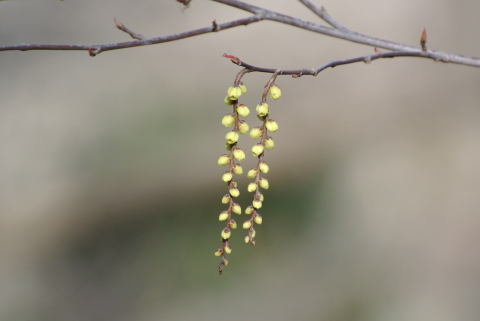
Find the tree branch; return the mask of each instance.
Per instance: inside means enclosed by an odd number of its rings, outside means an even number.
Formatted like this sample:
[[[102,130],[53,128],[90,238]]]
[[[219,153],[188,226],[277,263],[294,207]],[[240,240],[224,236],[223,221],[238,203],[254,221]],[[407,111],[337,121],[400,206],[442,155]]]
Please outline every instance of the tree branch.
[[[245,68],[243,73],[252,72],[275,73],[279,75],[291,75],[295,78],[305,75],[317,76],[322,71],[328,68],[359,62],[363,62],[368,64],[377,59],[400,57],[414,57],[431,59],[437,61],[436,55],[426,52],[395,51],[391,51],[358,57],[348,59],[332,61],[316,68],[308,69],[283,70],[275,68],[267,68],[255,66],[245,62],[234,56],[225,54],[223,56],[230,59],[234,64]]]
[[[333,27],[340,30],[349,31],[348,29],[331,17],[323,6],[320,9],[308,0],[299,0],[300,2],[306,6],[318,16]]]
[[[254,16],[236,20],[221,24],[213,22],[211,26],[172,35],[141,39],[142,40],[109,44],[91,45],[62,45],[40,44],[24,44],[9,46],[0,46],[0,51],[21,50],[21,51],[34,50],[83,50],[88,51],[92,57],[102,52],[112,50],[129,48],[162,43],[195,36],[207,33],[220,31],[242,25],[245,25],[262,20],[271,20],[329,36],[375,47],[401,52],[418,53],[410,56],[425,56],[439,61],[466,65],[480,67],[480,58],[434,50],[424,50],[423,45],[422,48],[369,36],[348,30],[329,16],[324,8],[319,10],[307,0],[298,0],[316,13],[323,19],[334,27],[329,27],[279,13],[236,0],[210,0],[212,1],[240,9],[254,14]],[[183,0],[179,2],[188,2]],[[422,53],[423,51],[423,55],[416,55]],[[129,32],[121,28],[121,30]]]
[[[371,46],[381,48],[398,51],[421,52],[421,48],[416,47],[400,43],[364,35],[356,32],[328,27],[276,12],[255,6],[236,0],[210,0],[212,1],[224,4],[253,13],[262,15],[265,20],[275,21],[291,25],[303,29],[342,39]],[[440,61],[480,67],[480,58],[434,50],[428,50],[430,54],[435,55],[435,58]]]
[[[173,41],[212,32],[214,32],[252,23],[257,22],[263,19],[261,15],[256,15],[220,24],[212,23],[212,26],[207,27],[171,35],[143,39],[134,41],[108,44],[94,45],[63,45],[41,44],[23,44],[7,46],[0,46],[0,51],[9,51],[18,50],[22,51],[35,50],[67,50],[88,51],[93,56],[102,52],[112,50],[130,48],[156,44]]]

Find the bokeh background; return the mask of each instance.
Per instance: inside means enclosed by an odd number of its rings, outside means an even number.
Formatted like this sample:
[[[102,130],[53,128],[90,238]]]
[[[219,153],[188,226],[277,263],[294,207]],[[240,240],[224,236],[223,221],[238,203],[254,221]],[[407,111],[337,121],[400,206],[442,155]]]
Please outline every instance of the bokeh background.
[[[227,52],[255,65],[276,68],[312,68],[333,60],[369,54],[374,49],[271,22],[261,22],[244,27],[153,46],[106,52],[92,59],[86,52],[37,51],[0,53],[0,320],[87,320],[332,320],[475,320],[480,318],[480,69],[419,59],[399,58],[333,68],[313,77],[280,77],[276,83],[282,87],[284,97],[272,103],[272,115],[281,128],[274,136],[276,147],[267,153],[270,186],[261,212],[265,221],[257,230],[257,247],[243,244],[244,230],[234,230],[230,263],[221,277],[217,272],[218,258],[212,254],[220,244],[220,200],[226,189],[220,178],[224,170],[216,164],[227,131],[219,122],[229,110],[222,101],[239,68],[221,56]],[[130,41],[129,36],[114,28],[113,17],[144,36],[167,35],[247,16],[245,12],[204,0],[195,0],[185,12],[174,0],[126,0],[70,1],[12,1],[0,3],[0,45],[27,43],[94,44]],[[324,5],[333,17],[355,31],[416,46],[423,28],[428,28],[428,48],[479,56],[480,2],[473,0],[315,1],[316,5]],[[250,3],[320,23],[319,19],[296,0],[255,0]],[[249,73],[244,79],[249,92],[241,100],[253,110],[270,75]],[[247,178],[238,181],[244,188],[240,200],[244,208],[251,200],[246,190]],[[246,151],[254,142],[247,136],[239,141]],[[246,170],[255,164],[252,156],[242,164]],[[252,115],[248,120],[251,127],[258,122]]]

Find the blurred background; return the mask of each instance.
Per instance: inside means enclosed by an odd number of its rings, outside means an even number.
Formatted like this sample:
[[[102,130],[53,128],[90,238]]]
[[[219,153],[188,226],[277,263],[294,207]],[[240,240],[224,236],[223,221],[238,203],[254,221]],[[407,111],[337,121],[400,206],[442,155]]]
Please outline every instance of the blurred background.
[[[226,207],[219,202],[227,190],[220,178],[225,169],[217,165],[227,130],[220,121],[229,110],[222,101],[240,68],[221,56],[226,52],[254,65],[275,68],[313,68],[330,61],[374,53],[372,48],[269,22],[260,23],[159,45],[105,52],[92,59],[86,52],[50,51],[0,52],[0,320],[87,320],[351,320],[475,320],[480,318],[480,165],[480,69],[411,58],[399,58],[338,67],[324,71],[316,77],[281,77],[276,81],[284,93],[281,99],[271,103],[271,114],[281,129],[273,135],[277,147],[265,155],[270,169],[262,214],[264,223],[257,228],[257,246],[244,245],[245,230],[233,230],[230,263],[221,277],[217,271],[219,259],[212,254],[221,245],[218,215]],[[168,35],[248,16],[246,12],[204,0],[193,0],[188,11],[173,0],[125,0],[67,1],[13,1],[0,3],[0,46],[24,43],[97,44],[131,41],[128,35],[114,28],[113,17],[144,37]],[[417,46],[423,27],[428,29],[428,48],[479,56],[480,2],[471,0],[314,1],[347,27],[361,33]],[[322,22],[297,0],[255,0],[250,3],[316,22]],[[249,91],[240,101],[254,110],[270,74],[247,74],[243,79]],[[252,201],[242,176],[240,202],[243,208]],[[248,151],[253,142],[247,134],[239,144]],[[254,167],[254,158],[247,155],[242,168]],[[247,120],[252,128],[259,122],[252,114]]]

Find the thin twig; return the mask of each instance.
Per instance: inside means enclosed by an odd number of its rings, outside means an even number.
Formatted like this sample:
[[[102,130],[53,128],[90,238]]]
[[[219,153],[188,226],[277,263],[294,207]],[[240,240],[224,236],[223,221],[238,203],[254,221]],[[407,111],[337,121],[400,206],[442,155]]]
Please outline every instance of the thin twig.
[[[21,50],[21,51],[34,50],[83,50],[88,51],[91,56],[98,54],[105,51],[150,45],[177,40],[198,35],[217,31],[264,20],[276,21],[303,29],[342,39],[375,47],[398,51],[418,53],[422,52],[422,48],[360,34],[352,31],[329,27],[314,23],[259,7],[255,6],[236,0],[210,0],[215,2],[220,3],[256,14],[252,16],[217,25],[217,27],[211,26],[172,35],[158,37],[129,42],[95,45],[61,45],[39,44],[24,44],[9,46],[0,46],[0,51]],[[422,53],[434,56],[436,60],[478,67],[480,67],[480,58],[434,50],[427,50]]]
[[[136,33],[127,28],[124,24],[116,20],[116,18],[114,18],[114,22],[117,28],[129,34],[132,38],[140,40],[144,40],[144,36]]]
[[[215,32],[219,30],[223,30],[260,21],[264,18],[260,15],[256,15],[232,21],[226,23],[218,24],[216,29],[212,24],[211,26],[189,31],[171,35],[150,38],[146,38],[142,40],[109,44],[91,45],[63,45],[41,44],[24,44],[5,46],[0,46],[0,51],[7,51],[18,50],[22,51],[37,50],[65,50],[88,51],[92,56],[91,51],[92,51],[96,54],[107,51],[121,49],[137,47],[156,44],[173,41],[212,32]]]
[[[342,30],[321,25],[290,16],[252,5],[236,0],[210,0],[253,13],[262,15],[265,20],[275,21],[298,27],[307,30],[342,39],[375,47],[387,49],[395,51],[402,51],[421,52],[421,48],[365,35],[355,32]],[[442,61],[447,62],[480,67],[480,58],[476,57],[433,50],[428,50],[429,53],[435,53]]]
[[[431,59],[435,61],[442,61],[437,54],[430,52],[421,52],[399,51],[394,51],[390,52],[385,52],[364,56],[341,60],[335,60],[320,66],[320,67],[309,69],[281,70],[274,68],[267,68],[255,66],[245,62],[234,56],[224,54],[224,57],[229,58],[233,63],[245,68],[252,72],[272,73],[280,75],[291,75],[295,78],[305,75],[317,76],[322,71],[328,68],[359,62],[363,62],[369,64],[371,61],[384,58],[405,57],[414,57]]]
[[[348,29],[341,24],[330,16],[324,7],[319,8],[312,3],[308,0],[299,0],[300,2],[306,6],[318,16],[323,20],[335,28],[340,30],[349,31],[349,29]]]

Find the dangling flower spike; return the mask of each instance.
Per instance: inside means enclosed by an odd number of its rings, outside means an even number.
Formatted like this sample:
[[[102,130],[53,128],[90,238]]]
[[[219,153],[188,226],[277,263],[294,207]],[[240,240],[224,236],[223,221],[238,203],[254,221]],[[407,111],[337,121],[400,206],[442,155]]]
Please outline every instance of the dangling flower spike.
[[[238,141],[241,134],[246,134],[249,130],[249,126],[244,120],[240,120],[240,117],[246,117],[250,112],[247,106],[238,103],[238,98],[242,95],[246,93],[246,87],[240,82],[241,78],[248,70],[244,68],[237,76],[233,85],[227,91],[227,95],[224,100],[225,104],[233,108],[232,113],[225,115],[222,120],[222,125],[228,128],[233,126],[233,129],[226,134],[225,139],[226,140],[225,147],[229,153],[221,155],[217,162],[221,166],[228,166],[228,170],[222,175],[222,179],[227,185],[228,192],[222,199],[222,203],[228,205],[227,209],[221,212],[219,216],[219,221],[225,221],[226,225],[221,232],[221,236],[222,246],[215,251],[215,255],[221,257],[221,261],[218,267],[220,275],[228,262],[226,255],[231,253],[232,249],[228,241],[231,235],[231,230],[236,229],[237,225],[235,221],[232,217],[232,214],[241,214],[241,208],[239,204],[235,203],[234,198],[237,198],[240,194],[237,183],[233,178],[233,174],[240,175],[244,174],[242,167],[238,162],[243,161],[246,157],[244,151],[238,147]]]

